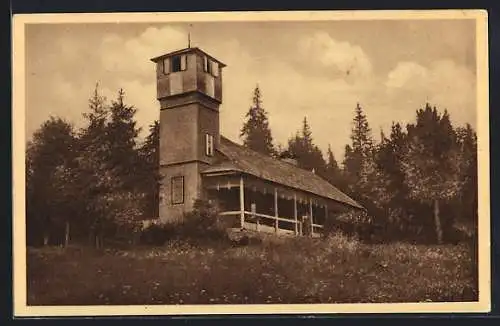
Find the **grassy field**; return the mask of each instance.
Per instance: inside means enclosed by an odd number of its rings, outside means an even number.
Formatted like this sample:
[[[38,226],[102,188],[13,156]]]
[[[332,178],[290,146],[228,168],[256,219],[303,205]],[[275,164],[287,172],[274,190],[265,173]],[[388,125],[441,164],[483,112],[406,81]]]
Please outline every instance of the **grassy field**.
[[[368,246],[341,236],[319,240],[291,240],[281,243],[266,243],[243,247],[215,246],[194,247],[184,243],[169,243],[162,247],[153,248],[139,247],[129,250],[104,250],[98,251],[82,247],[28,249],[27,257],[28,271],[28,305],[148,304],[216,304],[317,303],[401,302],[444,301],[477,301],[477,280],[471,247],[465,245],[421,246],[405,244],[375,245]]]

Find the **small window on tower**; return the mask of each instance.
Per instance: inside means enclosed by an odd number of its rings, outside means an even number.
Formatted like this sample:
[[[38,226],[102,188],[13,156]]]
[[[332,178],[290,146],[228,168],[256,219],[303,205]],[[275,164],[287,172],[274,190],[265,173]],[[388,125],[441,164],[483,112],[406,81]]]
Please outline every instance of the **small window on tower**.
[[[214,77],[218,77],[219,73],[219,66],[217,62],[213,61],[212,62],[212,66],[211,71],[212,69],[212,74]]]
[[[202,57],[204,58],[204,71],[208,73],[212,74],[212,61],[206,56]]]
[[[169,74],[170,72],[170,60],[169,58],[165,58],[163,61],[163,73],[165,74]]]
[[[207,72],[208,70],[208,58],[205,56],[203,56],[203,64],[204,72]]]
[[[183,55],[182,57],[181,55],[181,71],[182,71],[186,70],[187,66],[187,55]]]
[[[214,148],[214,139],[213,135],[207,134],[206,135],[206,153],[204,153],[208,156],[213,156]]]
[[[171,71],[173,72],[177,72],[186,70],[187,66],[187,57],[184,55],[176,55],[178,56],[173,56],[171,59]]]

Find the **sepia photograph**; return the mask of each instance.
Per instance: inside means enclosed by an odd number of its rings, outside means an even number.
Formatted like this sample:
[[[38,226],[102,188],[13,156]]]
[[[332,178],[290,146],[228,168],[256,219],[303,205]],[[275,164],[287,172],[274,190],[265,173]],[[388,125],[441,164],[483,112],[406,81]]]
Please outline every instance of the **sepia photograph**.
[[[13,111],[14,229],[14,313],[22,316],[303,313],[374,312],[477,312],[490,310],[489,122],[488,111],[487,14],[481,10],[437,11],[410,11],[87,14],[19,15],[13,19],[14,103]]]

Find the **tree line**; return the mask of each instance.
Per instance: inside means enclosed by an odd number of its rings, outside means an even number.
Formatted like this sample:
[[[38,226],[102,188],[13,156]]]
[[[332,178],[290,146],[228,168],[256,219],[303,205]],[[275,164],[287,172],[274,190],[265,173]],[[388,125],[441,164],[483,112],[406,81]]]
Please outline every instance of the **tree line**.
[[[376,235],[387,240],[448,242],[452,241],[457,224],[465,224],[473,235],[477,227],[477,138],[472,126],[452,127],[448,111],[442,112],[428,104],[417,110],[415,122],[404,126],[394,121],[388,136],[382,133],[379,142],[374,139],[366,115],[359,104],[355,107],[350,142],[345,148],[345,154],[340,165],[329,146],[325,151],[315,144],[311,127],[305,116],[299,129],[284,146],[274,143],[267,113],[263,106],[261,89],[257,86],[253,92],[252,103],[246,115],[240,135],[244,145],[258,152],[278,158],[295,158],[300,168],[311,170],[357,200],[368,210],[364,213],[347,215],[348,223],[365,225],[364,232],[371,237]],[[138,229],[137,220],[158,217],[159,187],[162,179],[159,173],[159,124],[157,120],[151,125],[144,141],[139,139],[140,130],[135,119],[136,108],[125,103],[125,93],[121,89],[114,100],[109,101],[101,95],[97,86],[90,97],[83,127],[77,128],[61,117],[51,117],[41,125],[26,146],[26,212],[28,245],[67,244],[72,241],[87,242],[99,248],[106,241],[118,241]]]
[[[383,240],[424,241],[441,243],[455,241],[464,235],[474,235],[477,229],[477,135],[470,124],[454,127],[451,122],[449,113],[446,109],[442,111],[428,103],[417,109],[414,122],[404,126],[398,122],[393,122],[389,134],[381,133],[379,142],[374,138],[366,114],[359,103],[355,106],[349,145],[345,145],[345,154],[340,165],[329,146],[324,153],[314,142],[310,125],[304,116],[301,127],[285,146],[274,145],[267,112],[263,107],[261,91],[258,86],[254,90],[252,104],[246,115],[244,124],[240,134],[244,145],[263,154],[279,158],[294,158],[299,167],[313,171],[361,203],[367,210],[362,214],[351,214],[347,216],[347,223],[366,225],[363,236]]]
[[[26,158],[26,192],[27,240],[29,245],[66,244],[70,241],[88,241],[96,247],[102,247],[104,239],[118,238],[137,226],[134,222],[141,217],[153,217],[158,215],[158,198],[160,178],[158,166],[159,125],[157,121],[149,127],[149,133],[143,142],[139,143],[138,138],[140,131],[135,120],[136,109],[132,106],[125,104],[123,90],[119,91],[116,99],[109,102],[99,92],[97,84],[94,93],[89,100],[89,111],[84,113],[85,127],[78,129],[61,117],[51,117],[41,125],[27,145]]]

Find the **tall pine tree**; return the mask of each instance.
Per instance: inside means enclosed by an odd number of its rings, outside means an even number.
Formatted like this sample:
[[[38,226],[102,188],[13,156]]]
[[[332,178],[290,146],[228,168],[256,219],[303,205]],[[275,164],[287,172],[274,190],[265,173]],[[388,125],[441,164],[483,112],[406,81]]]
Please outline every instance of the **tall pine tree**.
[[[150,217],[155,218],[159,217],[159,191],[162,178],[159,172],[159,121],[156,120],[149,128],[149,133],[139,150],[140,164],[140,170],[141,180],[139,183],[141,191],[144,193],[143,214]]]
[[[342,172],[335,157],[333,153],[330,145],[328,145],[327,154],[326,166],[325,171],[326,175],[325,177],[327,181],[344,191],[346,186],[342,176]]]
[[[268,115],[262,104],[262,96],[258,84],[253,91],[252,105],[246,115],[246,120],[241,130],[240,136],[243,140],[243,145],[253,150],[266,155],[272,156],[276,154],[273,144],[273,140],[269,124]]]
[[[400,230],[407,228],[406,221],[403,217],[407,213],[403,206],[411,205],[407,200],[408,193],[406,185],[404,181],[405,176],[402,170],[402,163],[407,137],[400,123],[392,122],[391,131],[389,138],[383,136],[377,151],[376,161],[377,167],[380,171],[380,177],[384,184],[383,188],[385,195],[381,197],[381,204],[384,208],[387,216],[387,222],[391,228],[396,228]]]
[[[101,247],[104,237],[105,229],[110,225],[113,218],[110,209],[109,198],[112,193],[119,189],[122,183],[118,178],[120,167],[111,165],[109,161],[112,145],[109,138],[107,129],[111,113],[106,102],[106,98],[100,94],[98,85],[96,85],[93,95],[89,100],[89,111],[83,114],[87,121],[87,125],[80,131],[80,144],[78,162],[78,177],[77,181],[81,190],[81,195],[82,201],[86,203],[83,209],[83,215],[86,216],[86,226],[89,242],[97,247]]]
[[[345,176],[348,182],[352,195],[359,191],[361,187],[360,182],[362,178],[362,173],[365,168],[364,164],[372,164],[369,161],[373,159],[373,140],[367,118],[363,111],[362,107],[357,103],[355,110],[355,114],[352,125],[351,134],[351,145],[346,145],[344,162],[343,163]]]
[[[301,130],[293,137],[288,140],[288,151],[292,157],[296,159],[299,167],[312,171],[325,178],[327,177],[326,170],[326,164],[321,151],[318,146],[314,144],[311,129],[306,117],[304,117]]]
[[[110,166],[115,167],[115,171],[118,175],[116,177],[123,181],[123,191],[132,191],[139,180],[137,177],[138,157],[136,147],[136,142],[141,128],[137,128],[135,118],[136,110],[133,106],[129,106],[124,103],[124,90],[120,89],[116,100],[111,102],[110,111],[110,119],[107,125],[106,130],[107,141],[110,147],[108,152],[109,156],[107,159]]]

